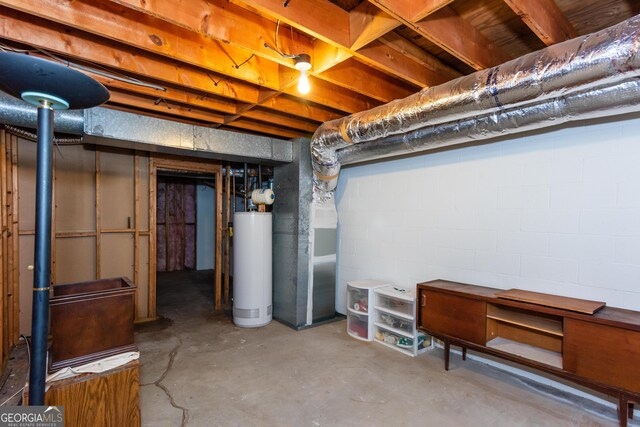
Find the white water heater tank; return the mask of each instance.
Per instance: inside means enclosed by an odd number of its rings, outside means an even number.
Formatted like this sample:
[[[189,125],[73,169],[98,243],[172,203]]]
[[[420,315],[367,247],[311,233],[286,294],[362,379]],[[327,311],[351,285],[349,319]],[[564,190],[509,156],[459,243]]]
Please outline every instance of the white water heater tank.
[[[233,253],[234,259],[233,282],[233,320],[236,325],[242,327],[258,327],[266,325],[272,321],[272,213],[256,212],[236,212],[233,218]]]

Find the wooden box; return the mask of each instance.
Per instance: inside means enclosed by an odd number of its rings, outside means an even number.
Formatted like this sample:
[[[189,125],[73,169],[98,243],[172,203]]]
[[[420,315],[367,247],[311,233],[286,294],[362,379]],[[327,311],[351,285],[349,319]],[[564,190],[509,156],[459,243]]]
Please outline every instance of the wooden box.
[[[110,427],[114,426],[123,427],[140,427],[141,421],[139,394],[139,360],[134,360],[122,366],[100,373],[88,373],[69,378],[48,382],[44,405],[59,406],[64,406],[64,426],[69,427]],[[28,405],[29,388],[27,384],[23,392],[23,405]]]
[[[135,350],[133,331],[135,286],[128,278],[112,278],[94,281],[59,285],[54,286],[50,301],[52,342],[50,352],[50,372],[71,366],[78,366],[116,354]]]

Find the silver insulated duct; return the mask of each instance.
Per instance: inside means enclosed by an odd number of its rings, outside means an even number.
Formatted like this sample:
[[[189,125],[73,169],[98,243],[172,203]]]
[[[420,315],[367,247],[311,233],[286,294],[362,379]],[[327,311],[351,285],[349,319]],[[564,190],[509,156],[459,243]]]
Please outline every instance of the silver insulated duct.
[[[321,201],[331,198],[336,185],[341,165],[424,151],[457,144],[469,143],[533,129],[547,127],[574,120],[615,115],[636,111],[640,102],[640,56],[640,14],[613,27],[555,45],[494,67],[465,76],[435,87],[427,88],[409,97],[340,119],[327,122],[320,126],[312,137],[311,152],[314,175],[314,200]]]

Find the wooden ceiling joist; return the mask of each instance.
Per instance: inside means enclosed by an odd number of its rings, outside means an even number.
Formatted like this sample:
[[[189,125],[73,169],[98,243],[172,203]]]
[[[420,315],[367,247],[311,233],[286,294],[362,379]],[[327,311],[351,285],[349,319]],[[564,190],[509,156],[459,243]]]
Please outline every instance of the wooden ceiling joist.
[[[134,107],[155,112],[156,113],[184,117],[208,123],[217,124],[224,124],[224,117],[220,114],[214,113],[210,111],[201,110],[191,107],[187,107],[164,100],[160,101],[148,98],[146,98],[115,90],[110,91],[111,96],[109,102],[112,103]]]
[[[575,29],[557,5],[554,0],[529,0],[525,1],[513,0],[504,0],[507,4],[547,46],[577,37],[577,33]]]
[[[340,25],[351,25],[352,19],[358,25],[354,31],[367,32],[359,42],[357,36],[354,42],[356,47],[369,40],[382,36],[392,29],[389,21],[385,21],[385,15],[374,9],[358,6],[350,13],[338,8],[331,8],[332,13],[316,14],[314,9],[307,2],[291,2],[285,9],[281,0],[232,0],[235,3],[257,8],[261,12],[274,18],[283,20],[299,30],[314,35],[320,39],[323,49],[314,48],[314,69],[321,72],[355,55],[362,61],[379,70],[422,87],[433,85],[442,80],[446,80],[446,76],[438,76],[434,80],[424,79],[439,71],[426,69],[421,70],[422,64],[413,65],[419,71],[414,74],[407,74],[406,65],[400,61],[389,61],[384,52],[375,50],[370,44],[358,50],[352,48],[351,39],[344,40],[336,35],[335,28]],[[313,0],[322,3],[329,3],[328,0]],[[367,18],[364,14],[373,15]],[[322,25],[317,24],[322,19]],[[308,11],[314,10],[314,14]]]
[[[130,9],[113,3],[103,4],[98,8],[95,2],[85,3],[81,1],[69,2],[62,2],[55,0],[0,0],[0,5],[28,13],[34,13],[41,18],[122,43],[137,49],[160,55],[216,73],[221,74],[256,85],[265,86],[279,91],[281,78],[287,79],[287,74],[297,75],[296,70],[283,67],[272,61],[256,56],[242,49],[220,43],[197,33],[166,25],[161,25],[163,21],[153,20],[147,15],[141,14]]]
[[[388,76],[359,62],[354,59],[349,59],[334,66],[323,73],[324,79],[342,87],[353,90],[353,86],[360,82],[364,81],[375,90],[371,90],[371,97],[383,102],[388,102],[394,99],[403,98],[416,92],[418,90],[413,86],[400,81],[393,82],[393,87],[384,83],[388,83]]]
[[[9,48],[32,49],[30,54],[46,58],[56,54],[59,60],[75,62],[95,71],[86,71],[113,92],[109,107],[173,120],[282,138],[308,136],[322,123],[411,95],[420,89],[444,83],[472,72],[499,64],[532,51],[615,24],[639,12],[626,0],[491,0],[476,2],[469,0],[41,0],[0,0],[0,42]],[[302,96],[296,88],[299,75],[291,55],[303,53],[311,55],[311,92]],[[167,88],[163,91],[138,84],[133,79]],[[603,10],[616,10],[616,14],[604,16]]]
[[[481,70],[507,61],[511,58],[468,22],[458,15],[454,10],[447,6],[436,8],[434,12],[423,19],[414,21],[413,16],[415,12],[413,0],[370,0],[389,14],[395,17],[416,32],[476,69]],[[421,17],[427,9],[423,8],[417,16]]]

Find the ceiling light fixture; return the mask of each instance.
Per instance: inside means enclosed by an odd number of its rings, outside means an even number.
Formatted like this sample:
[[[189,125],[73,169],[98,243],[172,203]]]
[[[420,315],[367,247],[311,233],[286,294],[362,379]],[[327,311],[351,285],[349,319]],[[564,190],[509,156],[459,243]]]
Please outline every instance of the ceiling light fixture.
[[[298,82],[297,88],[299,92],[303,95],[309,93],[310,89],[310,85],[307,73],[311,68],[310,55],[306,54],[299,54],[294,57],[294,67],[300,71],[300,76]]]
[[[310,85],[307,72],[311,69],[310,55],[305,53],[295,54],[286,54],[281,51],[278,44],[278,36],[280,24],[280,20],[278,20],[276,25],[275,38],[275,47],[265,42],[263,46],[275,52],[283,58],[288,59],[294,59],[294,67],[300,71],[300,75],[297,87],[299,92],[304,95],[310,92]],[[284,7],[287,7],[288,1],[285,1]]]

